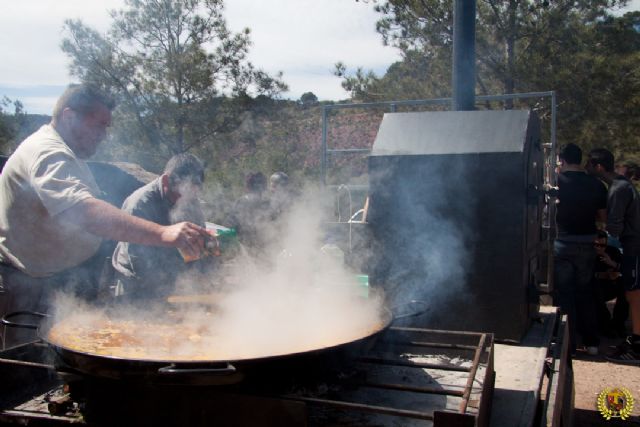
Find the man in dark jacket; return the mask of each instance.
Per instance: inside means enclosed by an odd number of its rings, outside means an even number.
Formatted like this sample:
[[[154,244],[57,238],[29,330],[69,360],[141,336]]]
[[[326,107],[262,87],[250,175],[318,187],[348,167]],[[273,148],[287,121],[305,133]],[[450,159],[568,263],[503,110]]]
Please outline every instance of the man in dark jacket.
[[[163,225],[170,225],[186,220],[204,228],[204,216],[200,207],[198,197],[204,182],[204,168],[199,159],[187,152],[172,157],[166,165],[162,175],[134,192],[123,203],[122,210],[130,215]],[[165,298],[174,290],[178,277],[188,274],[192,276],[198,275],[211,265],[211,258],[205,262],[190,262],[198,259],[170,247],[157,247],[124,242],[118,242],[112,257],[112,262],[117,278],[123,289],[117,292],[123,292],[125,297],[132,301],[142,301],[152,298]]]
[[[634,365],[640,365],[640,279],[638,278],[640,257],[640,198],[637,191],[628,179],[614,172],[614,156],[609,150],[598,148],[590,152],[586,168],[589,173],[599,177],[609,185],[607,205],[607,231],[621,242],[623,252],[620,270],[627,300],[629,304],[632,324],[632,333],[607,359],[611,362]]]
[[[569,318],[571,351],[575,352],[577,345],[577,332],[580,334],[589,354],[597,354],[599,342],[597,331],[596,310],[592,276],[596,256],[593,246],[597,230],[596,223],[604,224],[606,217],[606,188],[599,180],[587,174],[581,166],[582,150],[576,144],[568,144],[560,149],[558,157],[558,184],[559,190],[556,220],[558,232],[554,245],[554,301]]]

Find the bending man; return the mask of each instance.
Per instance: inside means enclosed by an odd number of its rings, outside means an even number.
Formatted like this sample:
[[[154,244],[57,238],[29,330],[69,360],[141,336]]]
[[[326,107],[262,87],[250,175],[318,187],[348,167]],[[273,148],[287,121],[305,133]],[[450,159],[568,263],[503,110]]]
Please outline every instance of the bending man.
[[[124,212],[160,224],[167,225],[185,220],[191,221],[204,227],[204,216],[200,207],[198,196],[201,191],[204,179],[204,166],[194,155],[184,153],[172,157],[167,164],[162,175],[146,185],[138,189],[125,200],[122,208]],[[177,251],[171,248],[149,246],[125,242],[120,242],[115,249],[112,259],[113,265],[124,288],[124,296],[130,300],[145,300],[151,297],[167,297],[173,290],[179,277],[188,274],[195,279],[205,273],[205,268],[212,266],[212,257],[207,258],[204,263],[199,261],[187,263]]]

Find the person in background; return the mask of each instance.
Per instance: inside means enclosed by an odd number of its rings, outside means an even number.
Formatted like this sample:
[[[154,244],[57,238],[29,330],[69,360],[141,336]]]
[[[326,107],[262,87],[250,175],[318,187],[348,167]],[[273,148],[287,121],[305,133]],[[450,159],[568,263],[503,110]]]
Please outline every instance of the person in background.
[[[628,160],[618,164],[615,167],[615,173],[623,176],[627,178],[634,186],[636,190],[640,190],[640,167],[636,162]]]
[[[289,182],[289,178],[287,174],[281,171],[273,173],[270,177],[269,182],[269,191],[272,193],[284,192],[288,191]]]
[[[183,221],[188,221],[204,228],[204,218],[198,197],[201,192],[204,180],[204,167],[200,160],[191,154],[184,153],[172,157],[167,163],[161,176],[135,191],[123,203],[122,210],[131,215],[166,226]],[[111,262],[116,272],[116,277],[119,282],[118,293],[123,293],[126,299],[132,301],[166,298],[175,288],[177,278],[183,274],[201,275],[212,265],[212,258],[185,263],[185,259],[175,248],[150,246],[126,242],[119,242],[114,251]]]
[[[592,277],[595,260],[595,252],[593,246],[597,230],[597,223],[604,224],[606,217],[606,207],[607,195],[605,186],[596,178],[588,175],[581,166],[583,152],[576,144],[567,144],[559,149],[558,162],[558,202],[556,220],[558,233],[554,243],[554,301],[568,317],[570,329],[570,350],[574,354],[577,348],[577,334],[580,334],[589,354],[594,355],[598,352],[599,338],[597,332],[596,308]]]
[[[625,161],[620,163],[615,166],[615,173],[626,177],[629,181],[638,179],[638,175],[640,172],[638,165],[632,161]]]
[[[269,198],[271,214],[271,220],[278,220],[290,207],[292,197],[289,186],[289,176],[285,173],[280,171],[272,174],[269,180]]]
[[[607,360],[616,363],[635,365],[640,365],[640,281],[638,268],[640,259],[640,199],[638,193],[630,181],[625,177],[614,172],[614,157],[611,152],[603,148],[598,148],[591,151],[586,165],[587,171],[603,180],[609,185],[607,205],[607,229],[608,233],[619,240],[622,246],[622,257],[620,269],[626,298],[629,305],[632,327],[632,334],[610,354],[606,356]]]
[[[273,173],[270,177],[269,182],[269,191],[274,192],[287,189],[289,184],[289,178],[287,174],[281,171]]]
[[[265,175],[259,171],[255,173],[250,173],[246,176],[245,183],[246,193],[235,202],[233,209],[226,222],[231,227],[235,228],[237,232],[239,242],[253,255],[258,255],[266,245],[264,228],[269,216],[269,200],[263,196],[267,186],[267,181]]]
[[[620,277],[620,266],[622,255],[619,249],[607,244],[608,239],[606,232],[599,230],[594,245],[596,253],[596,261],[594,269],[594,288],[596,295],[596,303],[599,328],[602,333],[607,336],[619,335],[626,338],[625,323],[628,316],[628,305],[625,298],[624,291]],[[610,313],[606,303],[614,299],[616,300],[613,311],[613,317]]]

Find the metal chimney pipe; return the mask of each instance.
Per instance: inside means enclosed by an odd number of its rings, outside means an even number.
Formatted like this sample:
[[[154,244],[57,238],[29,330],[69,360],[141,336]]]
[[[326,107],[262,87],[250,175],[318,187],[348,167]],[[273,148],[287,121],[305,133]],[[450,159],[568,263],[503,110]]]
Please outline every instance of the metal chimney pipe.
[[[475,110],[475,34],[476,0],[454,0],[453,27],[453,46],[452,99],[452,110],[462,111]]]

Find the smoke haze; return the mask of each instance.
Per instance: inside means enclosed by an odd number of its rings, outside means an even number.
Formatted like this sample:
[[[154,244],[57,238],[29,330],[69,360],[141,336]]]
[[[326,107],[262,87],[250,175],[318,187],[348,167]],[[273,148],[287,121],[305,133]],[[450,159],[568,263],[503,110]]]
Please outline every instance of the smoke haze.
[[[107,318],[133,320],[143,325],[142,330],[164,323],[164,318],[176,323],[169,330],[175,335],[186,335],[183,340],[173,340],[175,354],[215,357],[222,359],[241,359],[302,352],[349,342],[371,334],[381,329],[390,319],[384,308],[384,296],[374,290],[365,298],[366,289],[355,279],[358,272],[350,269],[334,251],[322,251],[326,237],[321,224],[327,219],[330,197],[316,189],[310,189],[294,203],[285,215],[272,223],[264,224],[261,229],[268,241],[259,260],[244,251],[226,265],[219,266],[215,277],[181,277],[182,291],[188,292],[190,280],[198,280],[191,287],[200,291],[204,289],[216,295],[216,302],[212,307],[205,304],[174,305],[171,315],[161,315],[167,310],[164,304],[141,307],[114,306],[107,310],[90,307],[68,298],[58,298],[56,305],[56,318],[75,324],[100,326]],[[149,342],[149,348],[159,347],[158,341]]]

